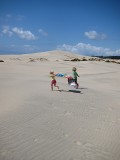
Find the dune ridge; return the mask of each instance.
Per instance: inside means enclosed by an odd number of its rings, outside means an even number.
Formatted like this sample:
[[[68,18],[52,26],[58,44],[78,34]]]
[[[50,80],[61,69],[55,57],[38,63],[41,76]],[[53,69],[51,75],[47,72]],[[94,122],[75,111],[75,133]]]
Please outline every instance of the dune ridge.
[[[113,63],[120,64],[120,59],[113,59],[112,57],[112,59],[105,57],[106,58],[102,57],[98,57],[84,56],[79,54],[71,53],[73,52],[63,51],[55,50],[53,51],[41,52],[29,54],[15,55],[0,55],[0,62],[10,61],[10,60],[14,61],[18,60],[16,61],[23,61],[27,62],[26,61],[30,62],[41,61],[48,61],[46,60],[55,61],[75,61],[73,62],[80,61],[99,61],[99,62],[103,61],[109,63]]]

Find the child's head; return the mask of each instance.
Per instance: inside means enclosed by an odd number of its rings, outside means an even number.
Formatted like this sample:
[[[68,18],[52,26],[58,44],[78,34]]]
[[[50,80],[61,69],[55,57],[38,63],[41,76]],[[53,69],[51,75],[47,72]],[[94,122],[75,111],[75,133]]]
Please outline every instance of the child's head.
[[[72,67],[74,68],[71,70],[76,71],[76,67]]]
[[[52,72],[51,70],[50,74],[54,74],[53,70]]]

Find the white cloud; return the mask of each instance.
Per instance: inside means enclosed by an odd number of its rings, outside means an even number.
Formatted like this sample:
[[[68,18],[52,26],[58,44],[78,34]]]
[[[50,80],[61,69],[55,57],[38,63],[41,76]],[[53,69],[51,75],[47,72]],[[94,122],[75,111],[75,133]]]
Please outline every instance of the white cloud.
[[[15,34],[19,37],[23,39],[30,40],[36,40],[37,38],[32,32],[28,30],[26,31],[21,28],[16,27],[12,28],[11,28],[8,26],[4,26],[3,25],[2,30],[0,34],[1,37],[5,34],[9,36],[10,37],[14,34]]]
[[[30,32],[32,31],[25,31],[21,28],[14,27],[13,29],[12,27],[12,31],[17,34],[20,38],[30,40],[35,40],[36,39],[35,35]]]
[[[39,29],[38,32],[44,36],[47,36],[49,34],[42,29]]]
[[[84,34],[87,38],[92,39],[105,39],[107,36],[105,34],[101,33],[97,33],[97,32],[93,30],[94,31],[85,32]]]
[[[3,26],[2,32],[3,34],[7,34],[11,37],[13,34],[10,30],[9,26]]]
[[[90,55],[103,56],[120,56],[120,49],[116,50],[111,50],[110,48],[106,48],[94,46],[90,44],[80,43],[79,43],[75,45],[74,46],[65,44],[57,46],[57,49],[62,50],[68,51],[76,53],[83,55],[88,55],[92,56]]]

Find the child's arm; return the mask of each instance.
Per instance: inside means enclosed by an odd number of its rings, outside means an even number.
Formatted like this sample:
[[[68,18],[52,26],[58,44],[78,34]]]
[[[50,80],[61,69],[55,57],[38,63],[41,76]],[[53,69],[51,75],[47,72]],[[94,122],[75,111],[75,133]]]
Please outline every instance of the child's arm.
[[[76,75],[79,77],[78,73],[76,71]]]

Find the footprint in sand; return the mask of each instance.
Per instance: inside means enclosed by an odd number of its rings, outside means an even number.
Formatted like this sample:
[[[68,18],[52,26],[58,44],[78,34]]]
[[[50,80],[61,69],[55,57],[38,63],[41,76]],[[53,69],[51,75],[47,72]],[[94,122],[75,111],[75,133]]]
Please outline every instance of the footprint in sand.
[[[95,110],[97,108],[94,107],[90,107],[91,110]]]
[[[38,142],[38,139],[36,138],[32,141],[37,142]]]
[[[79,146],[84,145],[79,141],[74,141],[75,144]]]
[[[67,138],[69,135],[65,133],[62,134]]]
[[[67,116],[71,116],[73,114],[70,112],[66,111],[64,115]]]

